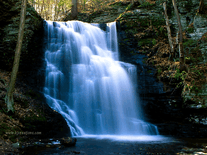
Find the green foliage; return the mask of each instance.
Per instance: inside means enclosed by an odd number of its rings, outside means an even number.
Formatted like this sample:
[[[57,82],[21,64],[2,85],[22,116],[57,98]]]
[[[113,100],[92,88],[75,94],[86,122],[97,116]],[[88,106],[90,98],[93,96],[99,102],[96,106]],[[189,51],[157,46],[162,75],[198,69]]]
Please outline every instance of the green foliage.
[[[164,27],[160,27],[159,30],[162,34],[162,31],[163,33]]]
[[[190,60],[191,57],[185,57],[186,60]]]
[[[6,109],[4,108],[3,107],[1,111],[0,109],[0,112],[5,113],[7,113]]]
[[[132,9],[133,5],[131,3],[127,6],[126,11],[127,11]]]
[[[161,74],[162,70],[160,67],[158,70],[158,74]]]
[[[144,1],[146,2],[144,2],[138,7],[141,8],[147,8],[153,6],[155,4],[149,4],[151,3]]]
[[[149,26],[149,22],[150,21],[146,20],[141,19],[140,21],[140,25],[143,27],[148,27]]]
[[[177,70],[174,76],[175,79],[180,80],[178,79],[184,80],[185,79],[187,75],[186,71],[179,72],[181,71],[179,69],[175,69]]]
[[[167,38],[168,36],[166,27],[165,29],[163,25],[160,26],[157,26],[157,30],[158,30],[156,34],[157,36],[161,36]]]
[[[6,123],[4,123],[4,122],[0,124],[0,135],[3,136],[8,129],[9,131],[9,128]]]
[[[22,131],[16,127],[9,127],[5,122],[1,122],[0,125],[0,138],[2,136],[7,132],[11,132]],[[7,134],[8,138],[9,139],[13,142],[16,142],[16,138],[19,136],[15,134]]]
[[[151,20],[152,21],[152,25],[156,27],[158,27],[162,25],[165,25],[165,20],[164,19],[151,17],[150,21]]]
[[[46,118],[42,116],[37,116],[33,114],[30,116],[28,116],[24,118],[24,121],[28,122],[35,121],[44,121],[42,122],[46,121]]]
[[[61,6],[67,5],[65,6],[70,7],[72,6],[71,1],[65,0],[60,0],[58,4],[59,8]],[[84,2],[85,2],[85,1],[84,0]]]
[[[120,14],[118,18],[122,18],[123,17],[123,13],[121,14]]]
[[[152,73],[152,70],[149,70],[146,72],[151,73]]]
[[[185,57],[185,60],[187,60],[191,62],[192,63],[196,62],[196,58],[192,57]]]
[[[190,27],[192,28],[188,28],[185,30],[189,33],[193,33],[194,32],[194,28]]]
[[[150,45],[152,42],[151,38],[146,38],[148,39],[143,39],[138,42],[138,46],[146,46],[144,45],[150,46]]]
[[[152,42],[153,45],[157,45],[155,44],[157,43],[155,39],[153,39]]]
[[[191,71],[193,72],[198,76],[202,76],[203,74],[200,70],[196,69]]]
[[[189,47],[196,46],[197,45],[197,41],[192,39],[188,39],[187,42],[185,39],[183,45],[184,47],[188,47],[191,46]]]
[[[157,5],[160,5],[165,1],[167,0],[156,0]]]
[[[132,34],[136,34],[137,32],[137,30],[135,29],[130,29],[125,32]]]
[[[138,17],[136,22],[134,22],[134,24],[139,23],[140,23],[140,26],[144,27],[148,27],[150,23],[150,20],[153,27],[154,26],[157,28],[163,26],[161,25],[165,25],[165,21],[166,20],[155,17],[151,16],[153,17],[149,16],[150,17],[145,16],[147,17],[142,18],[144,17]]]

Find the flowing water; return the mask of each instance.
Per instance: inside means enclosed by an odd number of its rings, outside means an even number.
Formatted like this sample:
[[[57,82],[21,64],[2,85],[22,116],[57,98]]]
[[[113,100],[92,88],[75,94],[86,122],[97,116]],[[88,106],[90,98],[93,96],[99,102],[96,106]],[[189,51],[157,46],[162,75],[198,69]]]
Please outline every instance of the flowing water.
[[[72,136],[95,135],[158,135],[158,131],[156,126],[143,121],[142,113],[139,104],[139,100],[136,93],[136,68],[134,65],[122,62],[119,61],[117,34],[115,22],[107,24],[106,32],[100,29],[97,24],[90,24],[77,21],[59,22],[46,21],[45,28],[45,40],[46,44],[45,49],[45,58],[47,63],[45,85],[44,92],[49,106],[61,114],[65,119],[71,130]]]

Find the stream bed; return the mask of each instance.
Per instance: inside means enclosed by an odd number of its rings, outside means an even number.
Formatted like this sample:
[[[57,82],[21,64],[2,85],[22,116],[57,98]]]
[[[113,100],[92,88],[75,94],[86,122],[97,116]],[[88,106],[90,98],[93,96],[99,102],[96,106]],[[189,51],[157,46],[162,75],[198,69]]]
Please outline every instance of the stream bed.
[[[43,147],[35,147],[25,148],[23,154],[28,154],[33,155],[31,154],[42,155],[57,155],[61,154],[62,155],[70,154],[91,155],[108,155],[112,154],[119,155],[134,155],[132,154],[145,155],[154,154],[158,155],[191,154],[204,154],[205,150],[203,146],[207,144],[207,139],[190,139],[192,138],[178,139],[169,137],[159,136],[143,136],[135,137],[137,136],[129,137],[99,136],[98,137],[92,136],[87,136],[83,137],[77,137],[77,142],[75,146],[71,147],[66,147],[59,145],[55,146],[51,148]]]

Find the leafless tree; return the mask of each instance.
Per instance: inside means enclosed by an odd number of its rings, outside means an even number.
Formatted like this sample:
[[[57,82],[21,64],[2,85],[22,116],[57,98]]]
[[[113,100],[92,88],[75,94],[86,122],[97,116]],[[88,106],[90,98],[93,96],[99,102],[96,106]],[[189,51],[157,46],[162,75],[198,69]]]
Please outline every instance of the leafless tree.
[[[72,10],[71,15],[72,19],[76,19],[76,18],[78,14],[77,4],[77,0],[72,0]]]
[[[26,10],[27,0],[22,0],[21,10],[20,19],[20,23],[19,27],[18,38],[16,46],[15,55],[13,65],[11,76],[11,77],[8,88],[7,89],[7,93],[5,99],[5,101],[7,105],[8,112],[10,111],[14,112],[14,108],[13,106],[14,104],[13,95],[16,79],[19,66],[20,57],[22,44],[24,32],[25,18],[26,14]]]
[[[164,2],[163,4],[165,19],[166,19],[166,23],[168,34],[168,38],[170,46],[171,51],[170,49],[171,53],[170,55],[171,61],[173,59],[174,55],[174,45],[172,40],[170,26],[168,17],[167,12],[166,2]]]
[[[172,1],[174,8],[177,19],[179,30],[179,40],[178,45],[179,43],[179,50],[180,64],[180,69],[181,71],[185,69],[184,58],[183,43],[182,27],[181,25],[180,18],[177,7],[176,2],[176,0],[172,0]]]

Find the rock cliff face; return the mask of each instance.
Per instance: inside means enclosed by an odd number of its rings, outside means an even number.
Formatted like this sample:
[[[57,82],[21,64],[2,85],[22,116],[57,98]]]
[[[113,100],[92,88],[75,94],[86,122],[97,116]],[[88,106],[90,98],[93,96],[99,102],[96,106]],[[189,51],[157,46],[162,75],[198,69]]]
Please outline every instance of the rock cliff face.
[[[53,110],[48,106],[46,102],[43,94],[41,93],[44,86],[45,72],[45,64],[43,48],[43,43],[44,29],[43,25],[44,21],[37,13],[28,3],[27,6],[26,19],[25,24],[24,35],[21,53],[19,70],[16,85],[14,97],[15,107],[19,104],[22,108],[16,110],[14,117],[18,117],[18,120],[25,126],[20,129],[23,131],[29,131],[36,132],[40,131],[42,134],[38,138],[44,138],[70,136],[70,130],[66,122],[62,116],[58,113]],[[0,0],[0,67],[0,72],[11,72],[14,58],[17,39],[19,29],[19,25],[21,6],[21,0]],[[6,93],[6,86],[1,89],[0,94],[0,107],[2,110],[6,106],[3,98]],[[28,111],[29,107],[32,114],[37,110],[43,119],[39,119],[39,117],[32,117],[28,113],[22,113],[23,117],[19,117],[18,115],[21,111]],[[20,98],[28,98],[28,105],[24,108],[24,103]],[[10,77],[1,76],[0,79],[5,80],[7,84]],[[30,94],[25,93],[27,90],[34,93]],[[21,93],[16,91],[17,89],[21,89]],[[4,137],[0,133],[0,138]],[[37,135],[32,137],[37,139]],[[42,96],[39,98],[36,96]],[[22,87],[26,85],[26,87]]]
[[[19,69],[19,77],[28,77],[23,79],[24,81],[34,87],[43,85],[44,79],[44,75],[41,80],[41,76],[45,73],[40,69],[44,66],[43,59],[44,54],[42,50],[43,26],[43,20],[36,12],[33,7],[31,7],[28,3],[27,8],[23,42],[22,48],[20,64]],[[19,25],[21,6],[21,0],[0,0],[0,22],[2,23],[0,26],[0,40],[1,38],[0,47],[0,68],[4,70],[11,71],[13,63],[18,33],[19,29]]]
[[[146,120],[147,121],[157,125],[161,135],[168,135],[180,137],[207,137],[207,132],[206,125],[200,124],[193,124],[189,122],[189,119],[196,117],[200,119],[205,118],[205,109],[195,109],[187,108],[183,106],[183,99],[181,95],[182,92],[182,88],[176,88],[175,86],[171,86],[167,83],[161,81],[156,77],[158,76],[157,69],[152,66],[153,65],[146,64],[147,55],[137,51],[134,55],[132,51],[136,51],[134,44],[136,44],[136,39],[132,36],[126,33],[126,28],[125,24],[118,23],[118,35],[120,55],[122,61],[131,63],[137,66],[137,77],[138,77],[137,81],[138,85],[137,90],[141,105],[144,111],[143,113]],[[127,42],[130,40],[130,43]]]
[[[121,59],[123,61],[132,63],[138,66],[138,90],[141,102],[147,121],[151,122],[158,125],[159,130],[161,135],[170,135],[188,137],[205,137],[207,134],[206,125],[206,117],[205,112],[206,108],[200,109],[190,107],[191,103],[187,102],[185,104],[183,99],[188,96],[182,95],[183,87],[176,88],[176,85],[181,81],[166,76],[166,78],[162,78],[159,73],[168,69],[167,63],[160,69],[155,67],[158,61],[154,61],[150,64],[148,60],[152,60],[154,56],[161,58],[163,62],[170,62],[165,60],[165,58],[169,57],[168,48],[164,48],[164,53],[161,52],[163,42],[168,43],[167,33],[163,26],[165,26],[165,22],[164,15],[159,13],[163,11],[162,4],[157,1],[151,5],[138,7],[122,14],[117,20],[122,24],[119,24],[119,47]],[[197,9],[199,8],[199,1],[177,1],[178,9],[180,14],[183,31],[187,31],[185,41],[186,43],[187,38],[195,41],[203,36],[205,28],[206,15],[197,13]],[[168,2],[167,9],[170,20],[172,33],[174,37],[177,35],[178,29],[176,18],[174,14],[173,6],[169,0]],[[204,42],[198,45],[198,44],[188,46],[188,48],[202,47],[203,51],[205,52]],[[205,96],[205,87],[201,91]],[[193,32],[189,31],[192,25],[193,25]],[[201,61],[200,63],[205,63],[205,61]],[[177,57],[180,54],[176,53]],[[193,97],[189,95],[188,97]]]

